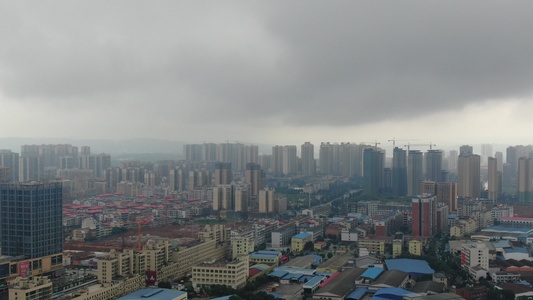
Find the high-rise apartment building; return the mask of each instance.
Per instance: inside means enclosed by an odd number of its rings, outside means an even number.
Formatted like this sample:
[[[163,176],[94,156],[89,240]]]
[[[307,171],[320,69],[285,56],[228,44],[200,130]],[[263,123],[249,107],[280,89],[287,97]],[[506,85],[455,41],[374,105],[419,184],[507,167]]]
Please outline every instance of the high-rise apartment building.
[[[238,163],[237,170],[240,171],[245,171],[246,169],[247,164],[252,163],[258,163],[258,146],[256,145],[245,145],[239,148],[238,149]]]
[[[533,163],[532,159],[524,157],[520,157],[518,161],[517,187],[518,196],[518,200],[520,204],[533,204]]]
[[[232,167],[231,163],[225,163],[219,162],[215,164],[215,180],[214,185],[216,186],[221,185],[225,185],[230,184],[233,178],[232,171]]]
[[[276,146],[272,147],[271,170],[274,175],[289,174],[293,174],[297,173],[298,168],[297,159],[297,147],[293,145],[288,145],[284,146]]]
[[[397,147],[395,147],[393,153],[392,179],[392,190],[393,194],[399,196],[403,196],[407,195],[407,158],[405,150]]]
[[[368,146],[362,144],[342,143],[341,142],[339,150],[339,175],[349,177],[362,177],[362,167],[363,149]]]
[[[234,210],[234,186],[227,184],[229,185],[220,185],[213,187],[213,211],[226,210]]]
[[[499,172],[503,172],[503,153],[499,151],[497,151],[496,153],[495,151],[495,156],[497,163],[497,171]]]
[[[269,170],[273,170],[271,168],[272,155],[266,154],[261,154],[263,155],[259,155],[258,162],[261,167],[261,169],[265,170],[267,173]]]
[[[44,178],[44,169],[42,160],[40,156],[21,156],[19,159],[19,182],[39,181]]]
[[[412,200],[412,230],[413,236],[429,237],[435,234],[437,227],[437,201],[436,196],[432,195],[421,195],[423,196],[414,197]]]
[[[249,189],[245,186],[236,186],[234,189],[234,211],[237,212],[247,212],[248,210],[249,205],[250,201],[250,193]]]
[[[420,194],[436,195],[436,182],[432,181],[422,181],[420,187]]]
[[[284,146],[283,151],[282,162],[283,160],[283,173],[287,175],[288,174],[293,174],[297,173],[298,168],[297,161],[297,147],[293,145],[288,145],[290,146]]]
[[[272,147],[272,154],[270,162],[270,168],[272,173],[277,176],[277,175],[281,175],[283,172],[283,146],[282,146],[277,145]]]
[[[469,145],[464,145],[462,146],[461,146],[459,151],[459,155],[464,155],[464,156],[468,155],[472,155],[473,153],[473,147]]]
[[[190,162],[197,161],[201,161],[202,157],[202,145],[198,144],[187,144],[183,146],[184,158],[187,161],[192,161]]]
[[[111,155],[103,153],[99,154],[91,154],[88,146],[82,147],[83,151],[78,157],[78,165],[77,163],[79,169],[88,170],[93,170],[93,177],[103,177],[103,171],[106,169],[111,167]]]
[[[217,145],[218,144],[212,143],[204,143],[202,146],[202,160],[206,162],[215,161],[216,161]]]
[[[445,178],[442,178],[442,161],[443,159],[441,150],[430,150],[426,152],[426,180],[438,182],[445,181]]]
[[[335,175],[339,175],[339,144],[331,144],[329,142],[325,143],[321,143],[319,150],[319,165],[320,173],[322,174]]]
[[[15,256],[23,255],[29,259],[50,256],[60,256],[63,250],[62,219],[62,187],[60,182],[50,182],[48,183],[13,183],[0,185],[0,222],[1,234],[0,239],[2,246],[2,255]],[[36,259],[32,268],[37,269],[42,268]]]
[[[488,158],[492,156],[493,154],[492,149],[492,145],[490,144],[481,144],[481,160],[482,158],[481,164],[485,165],[488,164]]]
[[[211,185],[211,175],[209,171],[205,170],[195,170],[193,171],[189,171],[189,175],[188,190],[192,191],[200,187],[209,186]]]
[[[10,181],[11,175],[10,168],[8,167],[4,167],[0,166],[0,183],[9,183]]]
[[[451,212],[456,212],[458,208],[458,204],[457,183],[455,182],[440,182],[436,184],[437,196],[437,202],[446,204]]]
[[[314,156],[314,145],[309,142],[305,142],[305,143],[301,145],[301,149],[302,169],[302,175],[307,176],[312,176],[316,174],[316,162]]]
[[[10,150],[0,149],[0,166],[6,167],[10,168],[10,181],[19,181],[19,154],[15,153]]]
[[[456,150],[451,150],[450,152],[449,150],[448,163],[448,170],[456,170],[457,168],[458,155],[458,151]]]
[[[416,196],[418,193],[420,188],[420,184],[423,180],[423,154],[418,150],[409,150],[408,154],[407,169],[407,196]]]
[[[458,196],[461,198],[470,198],[475,199],[480,197],[480,156],[472,154],[460,154],[458,160]]]
[[[498,163],[497,158],[492,157],[488,157],[488,199],[493,201],[491,202],[495,204],[501,194],[501,172],[497,170]]]
[[[185,171],[181,169],[177,168],[173,169],[169,169],[169,177],[170,189],[174,191],[184,191],[186,188],[185,184],[186,180]]]
[[[266,185],[266,177],[265,172],[261,169],[260,164],[250,163],[246,165],[245,180],[246,184],[250,185],[251,196],[258,196],[260,190],[264,189]]]
[[[364,172],[363,177],[363,192],[370,195],[375,194],[381,193],[384,186],[384,172],[385,152],[378,148],[368,148],[364,150],[363,159],[363,168]]]
[[[265,189],[259,191],[259,213],[270,213],[275,212],[275,191],[272,189]]]

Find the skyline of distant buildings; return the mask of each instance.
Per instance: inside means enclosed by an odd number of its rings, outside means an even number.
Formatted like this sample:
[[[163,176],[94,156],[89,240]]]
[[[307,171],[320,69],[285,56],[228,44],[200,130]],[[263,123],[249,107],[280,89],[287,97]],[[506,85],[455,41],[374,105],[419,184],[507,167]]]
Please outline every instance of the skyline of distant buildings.
[[[533,204],[533,146],[516,145],[507,147],[505,154],[501,151],[493,152],[492,144],[482,144],[480,148],[481,154],[475,154],[471,145],[463,145],[457,150],[445,151],[431,148],[435,145],[406,144],[407,150],[396,146],[390,158],[377,142],[373,145],[364,144],[323,142],[318,145],[308,142],[299,146],[293,145],[274,145],[270,154],[259,154],[259,146],[228,142],[220,143],[187,144],[183,146],[184,164],[177,160],[164,167],[165,172],[149,168],[144,170],[127,167],[111,167],[111,154],[93,154],[89,146],[76,147],[69,144],[45,145],[22,145],[20,154],[8,149],[0,150],[1,181],[9,171],[9,181],[22,182],[57,179],[58,174],[73,176],[68,170],[84,170],[92,172],[92,177],[105,180],[106,190],[115,190],[120,182],[139,182],[147,186],[155,187],[161,184],[161,180],[174,191],[194,190],[198,187],[210,185],[214,178],[214,185],[231,183],[235,176],[251,177],[245,180],[245,184],[255,185],[249,196],[258,196],[257,182],[281,176],[328,176],[352,178],[362,178],[365,194],[390,194],[398,196],[415,196],[419,194],[422,181],[445,182],[457,182],[457,193],[459,198],[484,198],[496,202],[505,190],[515,189],[519,203]],[[254,175],[246,170],[251,163],[255,167]],[[430,146],[428,150],[411,149]]]

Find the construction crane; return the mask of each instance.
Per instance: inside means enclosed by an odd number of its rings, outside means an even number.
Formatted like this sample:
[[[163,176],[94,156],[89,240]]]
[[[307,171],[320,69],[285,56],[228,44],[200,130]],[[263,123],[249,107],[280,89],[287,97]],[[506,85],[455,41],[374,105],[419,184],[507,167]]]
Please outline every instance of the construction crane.
[[[140,252],[142,251],[142,245],[141,241],[142,235],[142,226],[143,222],[145,224],[149,221],[145,219],[143,219],[136,221],[132,222],[128,222],[116,224],[116,225],[120,226],[133,224],[137,224],[138,236],[137,251]]]
[[[396,141],[402,142],[417,141],[416,139],[403,140],[399,140],[394,137],[393,138],[388,140],[388,142],[391,142],[392,140],[393,144],[393,148],[394,150],[395,146]]]
[[[370,144],[374,143],[374,148],[378,149],[377,148],[377,145],[381,145],[380,144],[376,139],[374,142],[360,142],[363,144]]]
[[[428,143],[430,144],[412,144],[408,143],[408,144],[404,146],[407,147],[407,151],[409,152],[410,151],[410,147],[413,146],[429,146],[430,150],[432,150],[432,147],[435,146],[436,146],[436,144],[432,144],[432,142]]]

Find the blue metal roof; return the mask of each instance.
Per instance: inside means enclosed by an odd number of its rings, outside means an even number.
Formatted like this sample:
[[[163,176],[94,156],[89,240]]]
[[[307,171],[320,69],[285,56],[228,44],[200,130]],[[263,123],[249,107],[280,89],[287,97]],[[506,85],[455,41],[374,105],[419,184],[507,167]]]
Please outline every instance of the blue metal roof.
[[[276,257],[275,255],[271,255],[263,254],[252,253],[251,256],[251,258],[261,258],[272,259]]]
[[[313,274],[317,271],[315,269],[311,269],[293,268],[277,267],[273,269],[276,271],[283,271],[289,273],[296,273],[309,274]]]
[[[358,287],[346,296],[346,299],[355,300],[359,300],[367,293],[368,289],[367,287]]]
[[[427,262],[423,260],[411,259],[386,259],[385,262],[388,270],[398,270],[403,271],[408,273],[427,274],[432,274],[436,272],[431,268]]]
[[[378,300],[385,299],[391,300],[389,299],[403,299],[403,295],[410,294],[412,294],[412,292],[399,288],[391,287],[389,288],[384,288],[377,291],[372,298],[374,300],[374,299]]]
[[[516,227],[498,226],[491,226],[480,230],[483,232],[494,232],[513,233],[520,234],[533,232],[533,228],[520,228]]]
[[[320,264],[323,258],[322,256],[313,254],[309,254],[311,255],[304,255],[306,256],[315,258],[315,262],[311,265],[316,265]]]
[[[295,238],[302,239],[312,236],[308,233],[301,233],[296,235],[295,235],[291,238]]]
[[[272,295],[276,298],[283,298],[283,295],[278,294],[276,293],[270,292],[266,292],[267,294]]]
[[[255,253],[261,254],[274,255],[279,255],[281,252],[280,251],[270,250],[260,250]]]
[[[265,270],[265,268],[257,266],[254,266],[249,268],[250,269],[257,269],[263,271]]]
[[[312,275],[305,275],[299,278],[299,282],[303,282],[308,281],[313,278],[315,277]]]
[[[361,276],[361,277],[365,277],[373,279],[376,279],[384,270],[385,269],[374,267],[370,268],[368,268]]]
[[[308,287],[309,288],[313,287],[315,284],[319,283],[327,278],[324,276],[316,276],[303,285],[304,288]]]
[[[305,276],[305,274],[299,273],[292,273],[287,274],[280,279],[288,280],[295,279],[299,279],[303,276]]]
[[[507,253],[522,253],[526,254],[529,252],[523,247],[516,247],[515,249],[509,248],[507,248],[503,250]]]
[[[212,300],[229,300],[230,298],[231,297],[236,295],[228,295],[226,296],[219,297],[215,298],[210,299]]]
[[[496,248],[502,248],[511,247],[511,246],[508,240],[495,240],[497,241],[492,241],[493,246]]]
[[[143,299],[160,300],[173,299],[183,295],[187,292],[177,291],[176,290],[157,288],[159,289],[142,289],[129,294],[117,299],[118,300],[132,300]]]
[[[274,271],[267,275],[270,277],[276,277],[280,278],[286,275],[289,272],[281,271]]]

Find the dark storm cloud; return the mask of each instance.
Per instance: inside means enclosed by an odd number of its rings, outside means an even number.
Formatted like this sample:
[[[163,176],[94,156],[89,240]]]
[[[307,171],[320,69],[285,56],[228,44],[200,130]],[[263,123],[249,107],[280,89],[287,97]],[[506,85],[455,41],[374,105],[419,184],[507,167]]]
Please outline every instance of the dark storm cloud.
[[[281,119],[290,124],[347,125],[394,119],[405,119],[435,112],[459,109],[470,103],[531,95],[533,76],[533,20],[530,16],[533,4],[529,2],[458,1],[454,2],[418,1],[266,1],[261,3],[184,1],[180,3],[151,1],[95,2],[60,1],[51,3],[3,3],[0,10],[0,90],[11,98],[23,101],[44,101],[74,109],[105,103],[103,113],[121,114],[123,107],[129,107],[128,112],[137,111],[138,115],[155,113],[169,117],[178,115],[185,121],[215,118],[221,126],[225,122],[237,124],[243,121]]]

